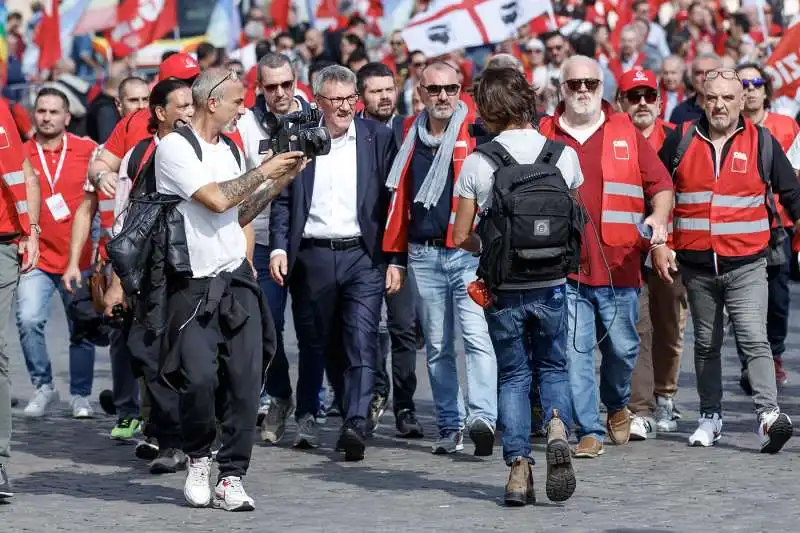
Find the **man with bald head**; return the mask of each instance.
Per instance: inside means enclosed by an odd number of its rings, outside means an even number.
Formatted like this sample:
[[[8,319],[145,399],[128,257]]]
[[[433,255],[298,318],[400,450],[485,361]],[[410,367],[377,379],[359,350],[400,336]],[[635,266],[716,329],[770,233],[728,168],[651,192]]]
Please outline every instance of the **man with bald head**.
[[[438,438],[432,448],[433,454],[449,454],[463,449],[463,432],[466,428],[475,445],[475,455],[487,456],[492,454],[497,407],[497,365],[483,311],[467,294],[467,286],[476,279],[478,258],[456,246],[452,235],[458,197],[453,193],[464,160],[474,148],[474,139],[468,134],[468,126],[475,121],[466,104],[460,100],[461,87],[455,67],[437,60],[422,70],[417,91],[426,108],[416,117],[409,117],[404,124],[405,138],[393,165],[386,185],[394,192],[384,239],[384,252],[407,253],[409,281],[415,285],[422,314],[422,325],[426,342],[428,370],[438,417]],[[466,413],[460,389],[456,360],[456,319],[464,341],[467,367],[468,404]]]
[[[686,288],[695,332],[695,364],[701,415],[697,430],[688,438],[691,446],[711,446],[720,439],[722,426],[721,407],[722,396],[721,351],[724,332],[723,308],[727,308],[738,346],[746,359],[757,417],[757,429],[761,453],[777,453],[793,434],[792,421],[778,408],[775,372],[766,327],[768,298],[767,261],[771,239],[770,222],[775,210],[774,191],[797,228],[800,215],[800,185],[779,143],[769,132],[742,116],[745,94],[737,71],[719,68],[706,73],[703,87],[704,113],[702,117],[675,130],[666,140],[659,155],[674,177],[676,194],[672,243]]]
[[[584,177],[579,193],[595,232],[587,230],[582,244],[580,273],[571,275],[566,287],[569,339],[567,350],[570,383],[579,443],[575,450],[575,457],[593,458],[603,453],[603,440],[606,432],[615,444],[626,444],[630,436],[631,415],[627,408],[631,391],[631,375],[639,350],[639,338],[636,331],[639,308],[639,291],[642,285],[641,267],[642,247],[652,246],[654,269],[668,271],[668,259],[662,246],[667,237],[667,222],[673,199],[672,182],[649,142],[633,125],[626,114],[616,113],[610,105],[602,101],[603,72],[595,60],[585,56],[571,56],[561,67],[560,88],[563,99],[554,116],[542,118],[539,129],[543,135],[564,143],[577,151]],[[605,429],[601,423],[598,405],[598,390],[593,352],[596,346],[600,347],[602,359],[599,397],[609,413]],[[644,242],[640,234],[653,233],[650,242]]]
[[[693,61],[691,67],[691,79],[692,87],[695,92],[693,96],[676,107],[670,117],[670,122],[679,125],[700,118],[704,113],[704,81],[706,72],[722,67],[720,58],[713,54],[706,54],[704,55],[698,55]]]
[[[660,117],[666,121],[670,121],[670,117],[678,105],[684,100],[685,92],[684,79],[685,65],[683,59],[678,56],[669,56],[663,61],[661,73],[660,88],[660,94],[662,105],[661,113]]]

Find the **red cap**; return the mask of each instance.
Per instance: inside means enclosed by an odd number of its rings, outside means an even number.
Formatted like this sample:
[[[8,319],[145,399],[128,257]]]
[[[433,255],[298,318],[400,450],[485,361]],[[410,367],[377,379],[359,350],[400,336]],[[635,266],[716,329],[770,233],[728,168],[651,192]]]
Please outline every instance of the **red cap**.
[[[159,82],[169,78],[175,78],[183,80],[188,80],[197,76],[201,73],[199,65],[195,59],[191,55],[184,53],[177,53],[172,55],[160,64],[159,71]]]
[[[633,69],[623,74],[621,78],[619,85],[620,90],[624,92],[640,87],[645,87],[653,89],[658,89],[657,80],[655,75],[651,70]]]

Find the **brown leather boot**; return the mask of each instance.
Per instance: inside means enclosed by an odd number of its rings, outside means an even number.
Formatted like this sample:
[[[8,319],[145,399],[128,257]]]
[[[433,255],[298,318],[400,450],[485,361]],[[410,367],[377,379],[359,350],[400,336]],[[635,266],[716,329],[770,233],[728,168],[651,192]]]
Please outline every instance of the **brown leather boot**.
[[[576,487],[576,480],[571,460],[570,448],[567,439],[567,431],[565,425],[559,417],[558,411],[554,408],[553,416],[547,426],[547,445],[546,449],[547,467],[546,492],[548,499],[555,502],[563,502],[570,498]]]
[[[529,461],[525,459],[518,459],[512,464],[510,475],[505,490],[505,494],[504,501],[507,506],[523,506],[527,504],[535,503],[535,497],[532,470]]]
[[[610,439],[617,445],[627,444],[630,437],[630,433],[632,417],[631,413],[626,407],[608,415],[606,427]]]

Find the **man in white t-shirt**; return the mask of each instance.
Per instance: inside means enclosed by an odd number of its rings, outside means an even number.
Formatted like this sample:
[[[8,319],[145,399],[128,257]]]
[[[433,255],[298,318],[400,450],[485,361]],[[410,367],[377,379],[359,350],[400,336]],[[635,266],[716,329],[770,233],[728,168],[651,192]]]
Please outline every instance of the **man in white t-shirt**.
[[[221,133],[243,115],[244,86],[234,73],[220,69],[208,69],[199,76],[192,87],[195,114],[188,129],[177,130],[160,141],[155,158],[156,192],[183,198],[176,208],[182,214],[192,278],[169,279],[167,352],[162,371],[178,371],[181,377],[180,415],[183,446],[189,464],[184,493],[187,503],[194,507],[212,506],[231,511],[253,510],[254,502],[244,491],[241,480],[249,466],[262,374],[263,344],[262,313],[268,315],[250,265],[246,259],[246,241],[243,229],[303,167],[305,161],[299,151],[280,154],[243,174],[242,153]],[[217,416],[223,428],[222,446],[217,455],[219,476],[212,502],[209,480],[211,465],[211,447],[215,439]]]
[[[566,501],[575,490],[575,479],[567,440],[572,417],[566,349],[567,341],[566,277],[579,252],[579,242],[563,243],[557,257],[525,260],[522,252],[544,252],[558,249],[548,239],[547,248],[517,250],[516,232],[512,231],[511,250],[505,249],[495,256],[505,258],[508,253],[518,254],[501,280],[487,275],[483,280],[491,295],[491,302],[482,302],[490,334],[497,360],[499,390],[498,417],[503,426],[502,439],[504,460],[511,470],[505,494],[505,504],[516,506],[535,502],[530,441],[531,419],[529,392],[532,378],[531,361],[536,370],[547,433],[547,497],[554,501]],[[508,155],[519,165],[548,162],[552,180],[559,180],[557,169],[566,184],[560,197],[553,193],[552,209],[557,209],[555,201],[577,210],[572,194],[584,182],[577,154],[573,149],[547,139],[529,125],[533,120],[535,92],[518,69],[486,69],[476,88],[474,96],[479,114],[489,130],[499,134],[492,143],[479,147],[465,160],[454,192],[459,199],[453,233],[455,245],[474,253],[485,252],[478,270],[479,276],[497,269],[489,252],[494,241],[487,240],[487,226],[517,222],[492,207],[495,173],[503,157],[509,167]],[[534,223],[534,236],[558,234],[561,223],[544,209]],[[478,212],[486,219],[476,232],[473,223]],[[501,156],[497,159],[480,151],[490,148]]]

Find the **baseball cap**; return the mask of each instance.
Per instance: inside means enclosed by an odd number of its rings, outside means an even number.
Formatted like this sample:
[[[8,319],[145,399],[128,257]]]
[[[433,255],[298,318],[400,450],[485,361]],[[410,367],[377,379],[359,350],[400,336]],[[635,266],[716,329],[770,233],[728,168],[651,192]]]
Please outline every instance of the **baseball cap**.
[[[199,65],[195,59],[190,55],[186,53],[178,53],[172,55],[162,62],[159,67],[159,82],[169,78],[174,78],[184,80],[188,80],[197,76],[201,73]]]
[[[633,69],[623,74],[621,78],[619,85],[620,90],[624,92],[640,87],[645,87],[656,90],[658,86],[655,74],[651,70]]]
[[[540,51],[544,51],[545,47],[544,43],[538,38],[531,38],[526,44],[526,49],[529,51],[537,50]]]

